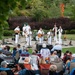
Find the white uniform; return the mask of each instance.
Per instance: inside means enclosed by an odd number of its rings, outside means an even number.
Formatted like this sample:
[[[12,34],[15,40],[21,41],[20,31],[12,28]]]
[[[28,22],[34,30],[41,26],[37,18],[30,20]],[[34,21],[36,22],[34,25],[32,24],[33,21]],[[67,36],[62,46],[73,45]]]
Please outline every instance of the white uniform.
[[[63,29],[62,31],[62,27],[61,29],[58,29],[58,36],[59,40],[58,38],[59,44],[62,44],[62,39],[61,38]]]
[[[25,29],[26,31],[26,26],[24,25],[22,29],[23,30],[22,34],[24,37]]]
[[[15,33],[15,44],[18,44],[19,42],[19,33]],[[13,30],[16,31],[20,31],[20,29],[21,28],[17,27]]]
[[[27,46],[31,46],[31,37],[32,33],[31,30],[30,32],[31,28],[28,24],[26,27],[26,36],[25,34],[26,38]]]
[[[43,43],[44,37],[42,36],[40,37],[38,37],[38,39],[39,43]],[[37,35],[38,34],[44,35],[44,31],[42,30],[43,31],[39,30],[38,31]]]
[[[30,32],[29,31],[31,28],[28,24],[26,27],[26,32]]]
[[[57,27],[55,27],[53,28],[54,34],[54,41],[57,42]]]
[[[27,43],[27,46],[31,46],[33,44],[31,43],[32,37],[32,31],[28,31],[27,34],[27,41],[26,39]]]
[[[49,31],[47,34],[48,36],[47,35],[48,39],[48,44],[52,44],[52,32]]]

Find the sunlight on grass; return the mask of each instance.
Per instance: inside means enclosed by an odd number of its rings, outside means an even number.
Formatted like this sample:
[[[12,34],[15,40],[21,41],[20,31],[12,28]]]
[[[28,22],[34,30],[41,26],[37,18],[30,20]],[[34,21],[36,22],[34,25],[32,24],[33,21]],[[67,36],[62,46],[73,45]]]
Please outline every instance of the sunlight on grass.
[[[75,53],[75,47],[72,47],[68,48],[63,48],[62,51],[64,53],[68,50],[73,53]]]

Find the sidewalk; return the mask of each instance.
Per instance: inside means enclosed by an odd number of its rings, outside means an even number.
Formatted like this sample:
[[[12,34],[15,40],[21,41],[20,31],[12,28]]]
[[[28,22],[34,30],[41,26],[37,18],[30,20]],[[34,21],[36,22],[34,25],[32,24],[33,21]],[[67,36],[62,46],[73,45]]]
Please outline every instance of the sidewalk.
[[[63,43],[62,47],[65,48],[71,47],[75,47],[75,41],[72,41],[72,45],[69,45],[70,40],[65,40],[67,41],[63,41]],[[8,46],[13,47],[15,46],[14,40],[13,42],[12,38],[7,38],[9,39],[5,39],[6,45],[10,45]],[[22,37],[21,37],[19,41],[19,42],[21,45],[21,47],[25,46],[25,42],[24,39],[26,38]],[[36,49],[36,41],[32,41],[32,49]],[[54,40],[52,43],[53,47],[55,44]],[[46,41],[43,42],[46,43]],[[1,39],[0,41],[1,43]]]

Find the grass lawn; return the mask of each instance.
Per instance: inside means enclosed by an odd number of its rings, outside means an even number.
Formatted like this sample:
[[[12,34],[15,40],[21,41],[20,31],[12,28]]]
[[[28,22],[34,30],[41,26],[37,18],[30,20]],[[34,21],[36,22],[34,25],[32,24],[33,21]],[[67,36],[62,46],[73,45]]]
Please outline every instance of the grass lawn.
[[[67,48],[63,48],[62,51],[64,53],[68,50],[73,53],[75,53],[75,47],[71,47]],[[29,49],[29,53],[31,54],[32,53],[32,49],[30,47]]]
[[[65,35],[66,37],[66,39],[70,39],[75,40],[75,34],[68,34],[64,35],[64,33],[62,37],[63,39]]]
[[[73,53],[75,53],[75,47],[71,47],[67,48],[63,48],[62,51],[64,53],[68,50]]]

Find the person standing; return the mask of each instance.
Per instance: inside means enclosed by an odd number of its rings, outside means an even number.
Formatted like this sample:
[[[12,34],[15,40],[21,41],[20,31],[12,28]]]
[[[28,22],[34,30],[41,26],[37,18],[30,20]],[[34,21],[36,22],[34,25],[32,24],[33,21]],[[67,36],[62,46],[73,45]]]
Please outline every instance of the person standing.
[[[56,22],[53,29],[54,37],[54,41],[57,42],[57,29]]]
[[[51,45],[52,43],[52,33],[50,28],[50,31],[47,33],[48,43],[49,44]]]
[[[25,23],[22,29],[22,35],[25,36],[26,26],[26,25]]]
[[[44,32],[41,27],[38,31],[37,36],[38,34],[38,39],[39,43],[43,43],[44,37],[43,38]]]
[[[31,44],[32,36],[32,32],[30,28],[29,31],[27,33],[27,46],[31,47],[32,43]]]
[[[59,44],[62,44],[62,39],[61,38],[63,30],[61,26],[59,26],[58,33],[58,38]]]
[[[15,34],[15,44],[18,44],[19,42],[19,41],[20,29],[18,25],[14,30]]]
[[[28,33],[31,28],[29,24],[26,23],[26,32]]]

